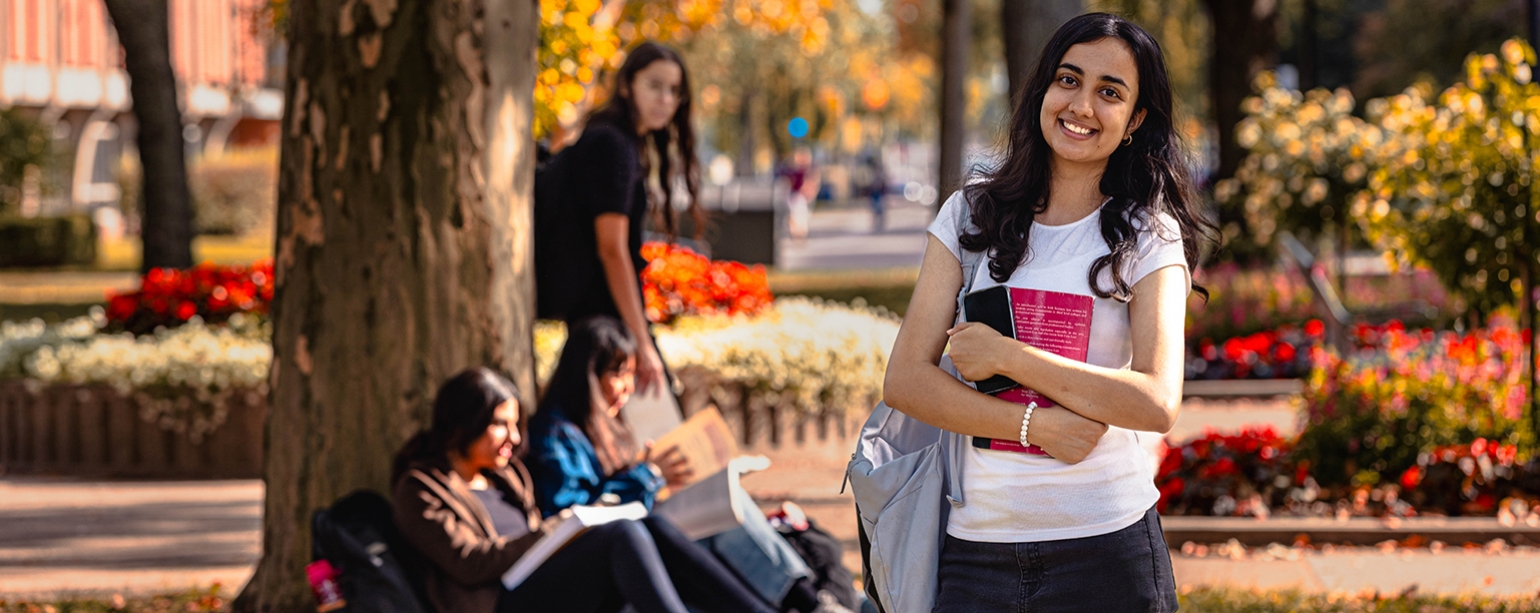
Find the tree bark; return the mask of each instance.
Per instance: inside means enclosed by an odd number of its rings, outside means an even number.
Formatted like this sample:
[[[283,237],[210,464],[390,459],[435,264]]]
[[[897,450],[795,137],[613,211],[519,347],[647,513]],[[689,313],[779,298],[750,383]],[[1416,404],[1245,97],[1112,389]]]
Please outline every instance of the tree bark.
[[[943,0],[942,49],[942,87],[940,105],[940,132],[938,192],[937,206],[962,184],[966,102],[965,83],[969,66],[969,53],[971,45],[971,0]]]
[[[1251,92],[1253,80],[1258,73],[1276,63],[1278,0],[1203,0],[1212,21],[1213,43],[1210,65],[1210,87],[1214,117],[1219,138],[1219,165],[1213,180],[1231,177],[1238,168],[1246,153],[1236,140],[1235,129],[1242,117],[1241,104]]]
[[[1013,108],[1018,96],[1036,65],[1040,54],[1057,29],[1065,23],[1085,11],[1085,0],[1006,0],[1001,2],[1001,22],[1009,88]]]
[[[428,422],[432,397],[441,382],[464,368],[483,365],[504,372],[520,387],[522,409],[533,408],[532,144],[533,92],[538,14],[536,0],[319,0],[290,4],[288,70],[280,168],[273,313],[273,358],[266,446],[263,559],[233,608],[239,611],[296,611],[314,608],[301,570],[310,560],[309,520],[313,512],[357,488],[389,493],[391,456],[401,443]]]
[[[187,177],[182,119],[178,103],[176,78],[170,60],[168,8],[166,0],[104,0],[124,51],[125,69],[129,76],[132,107],[137,123],[137,146],[142,168],[141,231],[142,248],[141,273],[159,267],[188,268],[192,266],[193,215]]]

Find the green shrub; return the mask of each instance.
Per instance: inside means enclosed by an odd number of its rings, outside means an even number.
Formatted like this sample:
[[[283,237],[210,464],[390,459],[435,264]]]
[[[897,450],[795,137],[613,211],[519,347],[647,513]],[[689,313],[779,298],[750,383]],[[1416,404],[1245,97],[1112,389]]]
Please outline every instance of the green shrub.
[[[15,109],[0,110],[0,215],[13,209],[20,201],[27,166],[42,166],[49,160],[50,134],[40,123],[24,116]]]
[[[0,267],[47,267],[94,264],[96,258],[97,229],[88,215],[70,215],[61,217],[22,218],[18,217],[0,217]]]
[[[207,157],[190,161],[188,168],[188,181],[194,215],[196,232],[201,235],[245,235],[272,232],[276,217],[277,151],[274,147],[230,152],[218,157]],[[142,175],[136,159],[124,158],[119,174],[120,205],[125,215],[142,216]]]

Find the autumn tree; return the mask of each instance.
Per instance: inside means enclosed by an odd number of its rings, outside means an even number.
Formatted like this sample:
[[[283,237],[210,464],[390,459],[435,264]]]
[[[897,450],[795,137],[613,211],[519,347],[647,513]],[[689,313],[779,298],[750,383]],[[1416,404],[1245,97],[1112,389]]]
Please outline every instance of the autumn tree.
[[[1226,206],[1243,212],[1250,231],[1247,241],[1258,247],[1270,247],[1277,232],[1286,230],[1315,242],[1334,237],[1339,265],[1353,227],[1349,211],[1355,201],[1365,196],[1370,165],[1379,163],[1385,139],[1382,129],[1355,116],[1355,100],[1345,88],[1334,91],[1318,89],[1303,93],[1278,87],[1272,73],[1265,73],[1258,79],[1259,93],[1243,102],[1245,117],[1237,127],[1237,141],[1248,153],[1233,177],[1217,183],[1214,197]]]
[[[483,365],[502,371],[518,383],[525,408],[533,406],[531,237],[532,123],[537,14],[535,0],[316,0],[287,6],[288,70],[280,168],[271,380],[264,477],[263,559],[234,606],[239,611],[297,611],[313,608],[302,569],[310,560],[309,520],[313,511],[360,487],[388,493],[391,452],[429,418],[431,398],[440,382],[465,367]]]
[[[793,140],[786,132],[786,122],[801,115],[813,128],[807,139],[833,148],[855,146],[887,128],[908,134],[923,133],[933,121],[929,99],[934,60],[912,52],[897,53],[889,15],[868,13],[853,2],[814,0],[794,2],[752,2],[745,0],[542,0],[540,67],[536,89],[536,133],[560,146],[590,107],[607,96],[606,77],[624,61],[624,50],[646,38],[677,47],[691,72],[698,124],[720,150],[735,154],[738,173],[750,176],[763,154],[778,155],[789,152]]]
[[[1489,314],[1503,307],[1518,307],[1521,328],[1534,329],[1536,278],[1540,264],[1534,244],[1540,237],[1540,199],[1536,129],[1540,124],[1540,85],[1534,82],[1535,53],[1517,38],[1504,43],[1499,54],[1471,55],[1467,60],[1465,81],[1447,89],[1434,100],[1421,88],[1372,104],[1369,113],[1396,137],[1388,162],[1370,176],[1371,197],[1358,201],[1354,211],[1377,241],[1401,262],[1430,266],[1449,290],[1463,297],[1476,313]],[[1535,401],[1535,346],[1530,345],[1529,397]]]
[[[167,0],[104,0],[123,49],[125,70],[129,76],[133,113],[136,120],[136,142],[142,171],[141,222],[142,255],[140,268],[143,273],[156,267],[189,268],[194,264],[191,247],[194,232],[190,193],[188,188],[183,125],[177,93],[176,78],[171,65]]]

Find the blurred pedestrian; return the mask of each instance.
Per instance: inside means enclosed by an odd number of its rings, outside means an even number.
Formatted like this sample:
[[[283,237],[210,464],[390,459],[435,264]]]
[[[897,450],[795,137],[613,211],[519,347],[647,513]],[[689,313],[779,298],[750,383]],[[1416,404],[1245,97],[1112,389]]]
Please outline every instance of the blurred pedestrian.
[[[873,152],[867,157],[864,165],[867,181],[864,191],[869,200],[873,218],[873,232],[878,233],[885,231],[885,198],[887,191],[887,177],[880,152]]]
[[[780,173],[788,182],[788,232],[793,238],[802,239],[808,235],[811,216],[811,206],[818,194],[821,180],[818,169],[815,167],[811,150],[804,146],[800,146],[795,149],[789,162]]]

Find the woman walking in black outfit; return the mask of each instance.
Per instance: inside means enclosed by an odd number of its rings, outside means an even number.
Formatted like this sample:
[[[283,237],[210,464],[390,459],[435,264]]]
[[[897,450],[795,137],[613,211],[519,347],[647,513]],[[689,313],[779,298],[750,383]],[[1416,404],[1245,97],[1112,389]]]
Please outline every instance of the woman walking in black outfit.
[[[581,220],[561,242],[571,244],[571,257],[582,261],[559,263],[565,269],[598,274],[576,274],[563,281],[576,286],[562,288],[579,297],[564,315],[568,323],[599,314],[620,319],[640,342],[636,370],[637,388],[644,391],[665,380],[663,364],[651,336],[643,304],[639,273],[648,264],[641,256],[643,230],[651,216],[654,225],[672,239],[677,233],[677,220],[671,205],[676,199],[676,189],[682,187],[697,229],[701,227],[702,216],[697,201],[700,172],[695,155],[689,81],[682,61],[674,50],[648,41],[632,49],[617,74],[611,98],[587,119],[581,138],[558,158],[565,168],[557,174],[562,184],[554,187]]]

